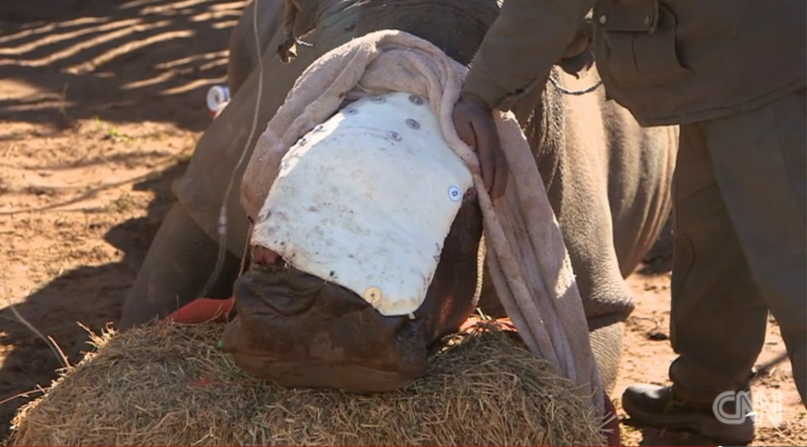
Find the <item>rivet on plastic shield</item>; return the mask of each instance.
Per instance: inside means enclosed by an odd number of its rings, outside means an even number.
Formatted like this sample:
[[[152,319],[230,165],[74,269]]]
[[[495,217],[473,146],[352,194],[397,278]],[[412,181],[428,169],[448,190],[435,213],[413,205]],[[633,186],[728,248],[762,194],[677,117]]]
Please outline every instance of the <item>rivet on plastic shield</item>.
[[[343,109],[343,113],[346,115],[354,115],[358,113],[358,110],[354,108],[350,107]]]
[[[381,290],[375,287],[369,287],[365,292],[364,297],[367,302],[371,304],[374,304],[380,301],[382,296]]]
[[[407,119],[406,121],[406,125],[411,128],[414,129],[419,129],[420,127],[420,123],[417,121],[413,119]]]
[[[386,101],[385,97],[375,96],[371,98],[371,101],[375,103],[385,103]]]
[[[324,130],[324,125],[320,124],[319,124],[313,128],[313,131],[316,132],[320,132]]]
[[[459,202],[462,198],[463,194],[459,188],[455,186],[451,186],[448,190],[448,194],[450,199],[454,202]]]
[[[398,133],[394,131],[388,131],[387,134],[389,137],[396,141],[401,141],[402,139],[401,135]]]
[[[409,96],[410,103],[411,102],[416,105],[421,105],[424,103],[424,99],[417,95],[413,95]]]

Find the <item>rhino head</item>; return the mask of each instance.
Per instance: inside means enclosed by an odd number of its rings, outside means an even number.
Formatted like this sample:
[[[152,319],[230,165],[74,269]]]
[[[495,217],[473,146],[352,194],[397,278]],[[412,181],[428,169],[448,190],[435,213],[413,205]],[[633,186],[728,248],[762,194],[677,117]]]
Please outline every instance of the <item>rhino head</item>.
[[[448,333],[455,332],[474,310],[478,296],[478,256],[483,221],[467,166],[445,143],[438,123],[424,99],[402,92],[357,100],[302,138],[283,158],[279,173],[253,225],[249,269],[237,281],[234,289],[237,317],[228,325],[223,344],[241,369],[291,387],[329,387],[355,392],[385,391],[405,386],[425,371],[428,347]]]

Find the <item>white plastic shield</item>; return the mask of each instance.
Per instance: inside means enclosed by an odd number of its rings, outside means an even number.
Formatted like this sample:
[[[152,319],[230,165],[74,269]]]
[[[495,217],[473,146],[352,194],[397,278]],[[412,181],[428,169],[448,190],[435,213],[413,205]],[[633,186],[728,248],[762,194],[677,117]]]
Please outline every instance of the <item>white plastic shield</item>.
[[[393,93],[357,100],[300,139],[282,159],[281,168],[255,223],[251,244],[263,246],[277,253],[297,269],[345,287],[362,297],[384,316],[411,315],[423,302],[439,261],[444,242],[462,202],[462,198],[473,182],[469,169],[445,141],[437,119],[424,99],[405,93]]]

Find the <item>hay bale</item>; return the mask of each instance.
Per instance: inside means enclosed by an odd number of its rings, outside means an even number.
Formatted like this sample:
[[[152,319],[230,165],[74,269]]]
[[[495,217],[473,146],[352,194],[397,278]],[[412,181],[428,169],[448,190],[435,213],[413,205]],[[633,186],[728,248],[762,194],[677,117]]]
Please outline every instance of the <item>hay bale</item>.
[[[92,338],[97,349],[64,373],[44,396],[20,409],[9,445],[604,445],[600,420],[593,414],[588,400],[575,393],[573,384],[551,372],[546,362],[533,356],[508,334],[497,330],[481,330],[478,324],[470,332],[450,337],[431,359],[427,375],[404,390],[365,396],[351,395],[332,390],[288,389],[249,377],[237,369],[228,357],[216,347],[223,326],[214,324],[192,326],[165,323],[116,334],[112,331]]]

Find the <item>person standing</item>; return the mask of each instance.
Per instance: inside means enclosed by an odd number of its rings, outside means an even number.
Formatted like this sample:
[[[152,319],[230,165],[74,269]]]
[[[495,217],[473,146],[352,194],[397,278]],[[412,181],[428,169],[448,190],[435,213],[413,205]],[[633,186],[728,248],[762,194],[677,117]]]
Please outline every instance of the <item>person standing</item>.
[[[508,110],[518,98],[546,79],[553,64],[558,61],[585,15],[593,8],[594,53],[598,70],[609,98],[628,108],[642,126],[680,125],[680,144],[673,186],[675,243],[672,281],[671,344],[678,356],[668,370],[672,386],[633,385],[623,393],[622,406],[637,424],[662,428],[688,428],[725,443],[750,443],[755,430],[752,416],[737,425],[721,423],[711,407],[721,393],[747,390],[753,366],[763,346],[769,310],[778,320],[793,369],[794,380],[803,403],[807,401],[807,98],[805,75],[807,68],[807,1],[789,0],[505,0],[500,15],[486,35],[472,63],[452,117],[460,137],[478,152],[484,179],[494,198],[502,195],[507,178],[507,162],[500,148],[491,111]]]

